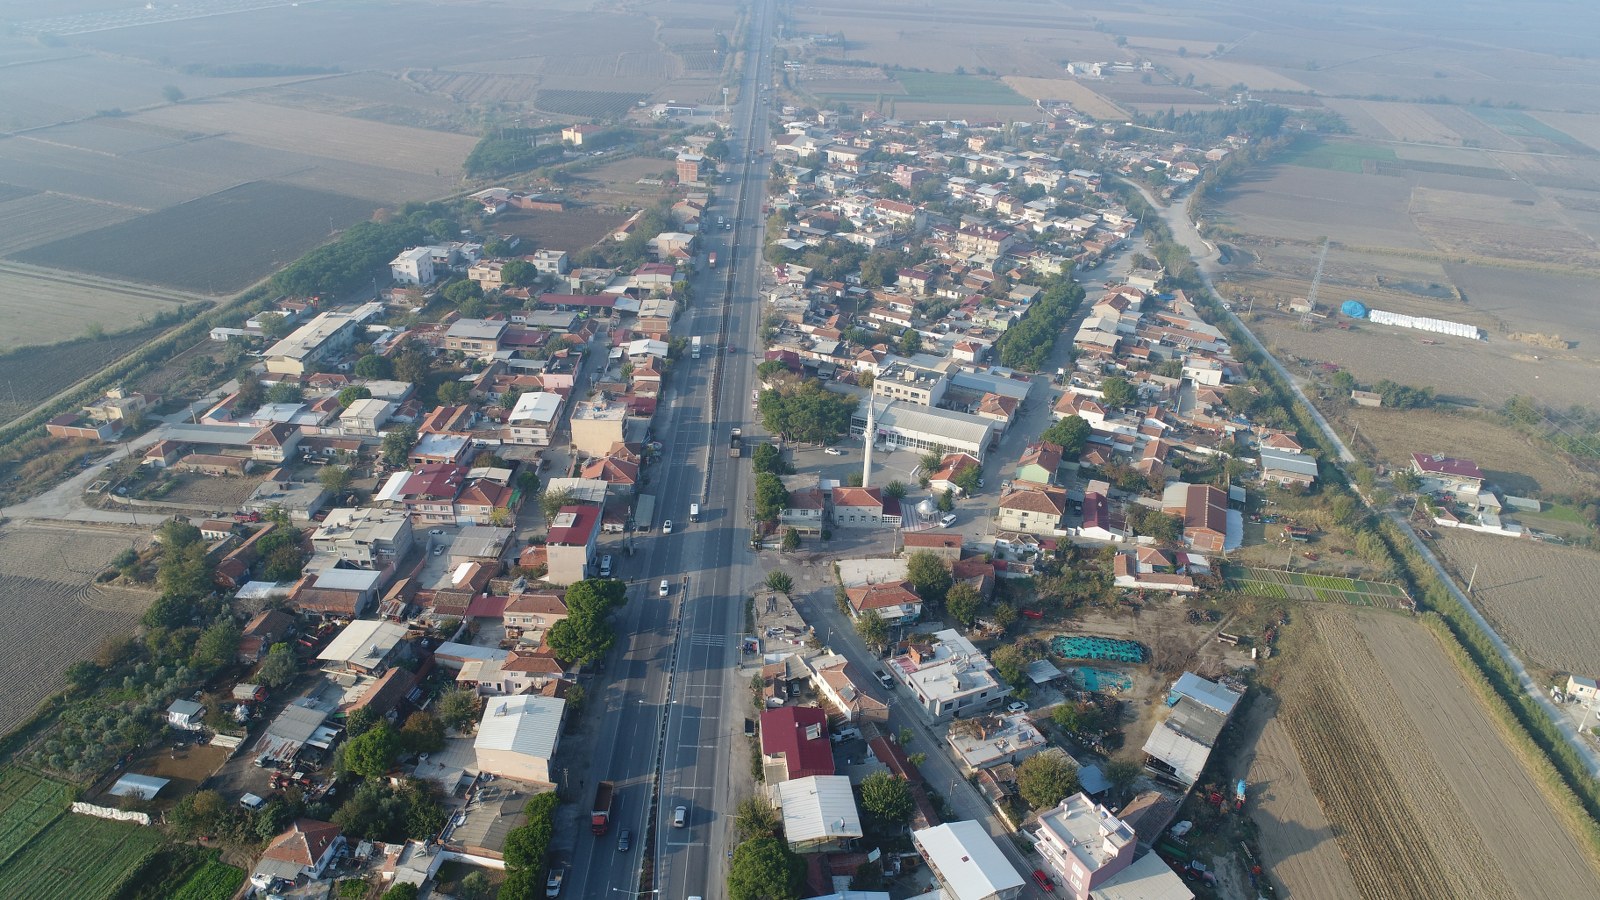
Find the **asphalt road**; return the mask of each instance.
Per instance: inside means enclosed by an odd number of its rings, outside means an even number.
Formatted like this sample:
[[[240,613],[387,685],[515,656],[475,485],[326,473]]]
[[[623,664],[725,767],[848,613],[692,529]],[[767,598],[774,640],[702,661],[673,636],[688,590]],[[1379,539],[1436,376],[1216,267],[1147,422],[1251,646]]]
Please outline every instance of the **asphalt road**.
[[[732,812],[751,781],[743,725],[748,690],[738,672],[738,634],[743,628],[743,603],[762,576],[749,545],[750,465],[727,454],[730,428],[741,427],[748,439],[760,437],[749,403],[758,328],[767,133],[767,119],[758,97],[771,65],[771,12],[757,5],[750,31],[752,46],[731,120],[736,132],[733,163],[705,222],[722,215],[733,227],[727,231],[706,230],[702,251],[716,251],[723,268],[701,271],[692,279],[694,302],[680,318],[676,335],[703,337],[702,358],[677,360],[655,426],[666,459],[656,467],[657,522],[673,521],[672,534],[657,530],[637,537],[634,555],[619,562],[619,574],[630,579],[629,602],[616,618],[619,639],[596,697],[597,734],[586,778],[581,803],[589,803],[596,783],[608,779],[619,787],[612,827],[605,837],[578,834],[564,894],[599,899],[636,893],[648,852],[659,897],[716,899],[724,896]],[[686,827],[672,827],[673,809],[687,807]],[[617,839],[624,828],[631,832],[630,848],[622,852]],[[689,522],[689,505],[701,503],[700,522]],[[669,581],[668,597],[658,596],[662,579]]]

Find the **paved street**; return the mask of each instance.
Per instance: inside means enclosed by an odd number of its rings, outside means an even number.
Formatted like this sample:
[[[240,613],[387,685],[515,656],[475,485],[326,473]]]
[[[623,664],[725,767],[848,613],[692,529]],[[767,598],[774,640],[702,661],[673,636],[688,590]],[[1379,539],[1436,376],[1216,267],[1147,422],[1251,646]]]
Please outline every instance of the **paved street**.
[[[767,129],[758,89],[770,67],[771,13],[757,6],[750,33],[753,46],[732,118],[737,135],[732,164],[705,221],[722,215],[734,226],[729,232],[706,231],[704,250],[717,252],[725,267],[701,272],[693,280],[694,304],[681,316],[676,335],[703,337],[702,359],[679,358],[655,424],[656,438],[664,443],[664,460],[652,467],[657,528],[636,540],[634,555],[619,562],[619,573],[630,580],[630,601],[617,617],[619,640],[592,699],[593,747],[579,800],[585,811],[598,780],[617,783],[619,802],[607,836],[573,835],[569,895],[596,899],[635,892],[648,853],[660,897],[724,897],[732,810],[752,789],[743,725],[748,687],[738,673],[737,633],[743,628],[743,602],[763,575],[749,546],[749,464],[727,456],[729,430],[740,426],[748,437],[760,437],[748,406],[758,328]],[[681,804],[689,810],[685,829],[671,826],[672,810]],[[689,522],[689,503],[701,503],[701,522]],[[617,849],[621,829],[632,832],[628,851]],[[670,585],[668,597],[657,596],[662,578]],[[669,536],[658,526],[669,518],[675,527]]]

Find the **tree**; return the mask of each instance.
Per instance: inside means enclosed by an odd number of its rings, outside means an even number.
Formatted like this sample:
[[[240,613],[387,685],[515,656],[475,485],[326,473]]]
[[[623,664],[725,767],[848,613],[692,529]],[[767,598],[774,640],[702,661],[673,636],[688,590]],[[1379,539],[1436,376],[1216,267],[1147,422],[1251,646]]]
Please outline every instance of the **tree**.
[[[1133,403],[1136,397],[1136,393],[1132,386],[1126,379],[1114,376],[1103,379],[1100,387],[1105,403],[1111,408],[1123,408]]]
[[[444,406],[460,405],[468,399],[470,390],[465,383],[455,380],[449,380],[440,384],[436,391],[436,399],[439,405]]]
[[[496,896],[496,900],[538,900],[542,895],[542,883],[536,870],[522,869],[508,869]]]
[[[443,723],[433,714],[426,712],[418,712],[409,716],[399,732],[402,748],[409,753],[434,753],[444,748],[446,735]]]
[[[353,709],[347,714],[345,726],[347,738],[354,738],[363,735],[372,730],[383,719],[372,707],[364,706]]]
[[[286,316],[280,313],[269,312],[262,314],[259,318],[260,325],[262,332],[267,338],[275,340],[280,339],[291,332],[292,327]]]
[[[772,836],[762,836],[743,842],[734,849],[727,882],[728,900],[798,900],[802,895],[805,867],[804,861],[789,849],[784,841]]]
[[[342,389],[336,397],[341,407],[346,409],[359,400],[372,398],[372,391],[364,385],[355,385]]]
[[[354,365],[353,370],[356,376],[368,379],[386,379],[392,377],[394,369],[390,360],[382,356],[370,353],[359,358]]]
[[[349,467],[334,465],[326,465],[318,474],[318,480],[322,487],[330,493],[337,496],[343,494],[348,488],[352,480],[352,476]]]
[[[465,900],[489,900],[493,889],[488,874],[482,870],[474,870],[463,878],[459,884],[458,893]]]
[[[454,305],[459,305],[466,301],[483,297],[482,287],[475,281],[463,279],[452,282],[445,286],[441,292],[444,298]]]
[[[588,664],[601,658],[613,645],[616,632],[607,620],[597,617],[570,615],[557,622],[548,630],[546,640],[558,659],[571,663]]]
[[[793,527],[789,527],[784,529],[781,541],[781,549],[785,552],[793,552],[799,549],[801,545],[801,538],[797,529]]]
[[[421,839],[433,837],[445,822],[445,813],[431,794],[428,784],[408,777],[393,786],[387,780],[374,779],[363,782],[349,795],[349,799],[333,814],[331,821],[341,827],[348,836],[394,842],[400,842],[408,838]]]
[[[747,797],[739,803],[735,817],[735,824],[738,841],[742,843],[758,837],[775,837],[781,823],[774,809],[766,803],[754,797]]]
[[[1128,504],[1128,523],[1136,534],[1148,536],[1162,543],[1175,543],[1182,536],[1183,522],[1181,518],[1153,509],[1135,504]]]
[[[401,748],[400,736],[386,723],[380,723],[368,731],[346,743],[344,762],[349,771],[366,778],[381,778],[389,772]]]
[[[529,287],[538,281],[540,274],[535,266],[525,260],[517,259],[508,261],[502,266],[501,275],[503,283],[516,287]]]
[[[897,480],[892,480],[883,487],[883,496],[897,500],[903,499],[908,492],[908,488],[906,484]]]
[[[925,604],[937,607],[945,603],[946,595],[952,584],[950,570],[945,560],[929,551],[918,551],[909,555],[906,560],[907,578]]]
[[[794,386],[763,391],[759,396],[757,407],[767,430],[788,440],[819,444],[830,444],[849,431],[851,417],[859,405],[858,399],[853,396],[837,394],[826,389],[816,379],[807,379]]]
[[[395,428],[386,433],[383,440],[381,454],[385,464],[396,468],[404,466],[409,461],[409,454],[417,439],[417,433],[414,426],[407,424]]]
[[[1059,445],[1063,448],[1063,459],[1076,459],[1083,449],[1092,430],[1088,422],[1078,415],[1072,415],[1055,422],[1039,436],[1042,441]]]
[[[913,328],[907,328],[901,334],[896,343],[897,350],[901,355],[910,356],[920,352],[922,345],[922,337],[919,331]]]
[[[884,619],[874,610],[867,610],[855,619],[855,627],[865,643],[875,649],[882,649],[888,643],[888,626]]]
[[[524,810],[528,822],[507,834],[502,852],[508,869],[537,872],[544,867],[551,839],[555,832],[555,812],[560,800],[554,792],[544,792],[529,799]]]
[[[977,590],[969,584],[963,582],[954,584],[947,590],[945,597],[946,608],[950,615],[964,626],[969,627],[973,624],[981,607],[982,599]]]
[[[914,804],[908,783],[904,778],[893,775],[886,771],[876,771],[862,780],[860,787],[862,808],[881,823],[888,826],[902,825],[909,820],[914,809]]]
[[[303,391],[298,385],[287,382],[279,382],[270,388],[266,395],[266,402],[276,404],[289,404],[303,402]]]
[[[417,900],[419,893],[418,886],[407,883],[399,883],[390,888],[382,895],[381,900]]]
[[[570,615],[591,616],[602,616],[626,602],[626,584],[618,579],[600,579],[590,578],[569,586],[565,599]]]
[[[774,571],[769,573],[765,581],[766,586],[771,590],[783,593],[788,593],[792,591],[793,587],[793,578],[786,573],[781,571]]]
[[[990,655],[991,661],[1002,681],[1015,686],[1023,684],[1026,674],[1026,668],[1031,660],[1014,645],[1002,645],[994,649]]]
[[[969,496],[976,494],[981,488],[982,475],[980,466],[970,464],[956,473],[953,479],[955,485],[961,489],[963,493]]]
[[[541,494],[539,499],[540,509],[546,521],[553,520],[561,508],[573,503],[573,495],[571,491],[566,489],[552,491],[547,490]]]
[[[435,706],[436,714],[441,722],[459,732],[465,732],[478,722],[481,711],[481,700],[476,693],[470,690],[451,690],[442,694]]]
[[[242,410],[253,411],[261,405],[265,398],[265,389],[257,378],[248,373],[241,378],[239,389],[236,393],[235,398],[236,407]]]
[[[237,657],[241,634],[239,627],[229,614],[220,617],[203,632],[195,645],[192,664],[205,671],[213,671],[229,664]]]
[[[1395,473],[1393,477],[1393,487],[1399,492],[1408,494],[1418,492],[1422,486],[1422,478],[1411,470],[1403,470]]]
[[[1114,789],[1120,793],[1125,791],[1131,787],[1143,771],[1143,767],[1137,762],[1127,759],[1117,759],[1109,762],[1104,768],[1105,777],[1112,783]]]
[[[290,644],[286,642],[279,642],[271,646],[257,671],[256,680],[267,687],[275,689],[283,687],[293,680],[298,671],[299,665]]]
[[[431,356],[427,351],[413,343],[408,342],[406,347],[397,354],[393,361],[393,371],[396,378],[420,386],[426,381],[431,370],[432,362]]]
[[[188,838],[214,831],[217,823],[228,811],[228,805],[219,792],[212,790],[201,790],[186,796],[177,803],[169,814],[169,820],[180,837]]]
[[[771,522],[777,519],[782,510],[786,508],[789,498],[787,491],[776,475],[764,472],[756,475],[755,494],[755,510],[757,518],[764,522]]]
[[[950,488],[946,488],[937,501],[937,507],[940,512],[945,513],[953,512],[955,506],[954,490]]]
[[[755,472],[760,473],[769,473],[780,476],[792,474],[792,469],[787,462],[783,460],[781,453],[773,444],[761,443],[755,446],[752,456],[752,465]]]
[[[262,575],[267,580],[277,582],[285,582],[297,580],[303,572],[303,560],[301,550],[295,544],[285,544],[274,549],[267,555]]]
[[[1076,771],[1076,766],[1066,753],[1058,749],[1049,749],[1029,757],[1018,767],[1017,784],[1019,792],[1034,810],[1045,810],[1058,805],[1060,801],[1080,789]]]

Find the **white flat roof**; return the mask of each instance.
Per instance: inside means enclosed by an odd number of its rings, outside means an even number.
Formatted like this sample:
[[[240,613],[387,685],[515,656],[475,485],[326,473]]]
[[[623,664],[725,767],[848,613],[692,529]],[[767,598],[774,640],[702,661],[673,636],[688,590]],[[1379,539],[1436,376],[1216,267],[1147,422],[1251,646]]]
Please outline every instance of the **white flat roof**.
[[[330,568],[323,570],[315,576],[313,587],[323,589],[364,591],[376,588],[383,575],[381,571]]]
[[[358,620],[352,622],[341,631],[318,656],[318,660],[376,664],[395,648],[408,631],[404,625],[380,620]]]
[[[1022,886],[1024,879],[1010,863],[979,821],[964,820],[917,831],[912,834],[931,866],[936,868],[953,900],[980,900]]]
[[[508,751],[549,760],[554,754],[565,703],[563,699],[532,695],[509,696],[488,699],[473,746],[477,751],[490,750]]]
[[[525,421],[548,423],[554,420],[559,410],[562,400],[559,394],[547,392],[529,392],[519,396],[515,406],[506,421],[514,423]]]
[[[1126,868],[1089,893],[1090,900],[1192,900],[1196,896],[1186,885],[1181,877],[1156,853],[1152,852],[1136,860]]]

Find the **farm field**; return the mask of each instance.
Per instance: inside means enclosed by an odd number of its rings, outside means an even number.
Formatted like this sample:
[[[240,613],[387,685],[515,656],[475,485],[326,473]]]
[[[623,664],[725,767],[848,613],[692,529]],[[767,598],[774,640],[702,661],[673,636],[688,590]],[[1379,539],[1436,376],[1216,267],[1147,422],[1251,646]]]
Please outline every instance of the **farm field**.
[[[28,897],[32,900],[98,900],[111,897],[116,888],[166,840],[159,829],[69,813],[58,819],[0,868],[0,897]]]
[[[1231,590],[1268,599],[1310,601],[1392,609],[1409,608],[1410,602],[1401,588],[1391,584],[1333,576],[1254,567],[1226,566],[1224,570],[1227,587]]]
[[[1565,493],[1581,488],[1600,489],[1600,478],[1572,467],[1535,444],[1519,432],[1486,415],[1427,410],[1399,410],[1350,406],[1338,411],[1340,435],[1348,442],[1358,428],[1362,445],[1392,469],[1410,467],[1412,452],[1471,457],[1492,482],[1510,493],[1524,495],[1537,491]]]
[[[82,276],[29,268],[0,261],[0,353],[24,346],[46,345],[88,335],[95,326],[108,335],[163,312],[176,312],[182,304],[197,309],[199,303],[209,303],[198,296],[138,286],[97,282]],[[9,399],[1,385],[0,398]]]
[[[54,268],[83,270],[110,277],[214,294],[240,290],[327,239],[329,222],[342,227],[367,218],[374,209],[368,201],[338,194],[266,182],[254,182],[125,222],[37,247],[16,255],[22,262]],[[240,242],[240,235],[250,233],[250,240]]]
[[[1346,857],[1360,897],[1373,898],[1451,898],[1471,896],[1600,896],[1600,881],[1588,851],[1561,823],[1566,821],[1508,745],[1431,632],[1403,616],[1339,606],[1307,606],[1297,614],[1297,635],[1283,653],[1290,662],[1273,673],[1282,703],[1278,714]]]
[[[1496,630],[1529,664],[1557,672],[1588,673],[1600,657],[1600,625],[1590,613],[1596,583],[1600,581],[1600,554],[1588,550],[1441,528],[1436,530],[1433,546],[1463,589],[1475,566],[1473,603],[1490,620]]]
[[[14,652],[0,655],[0,681],[9,688],[0,697],[0,733],[8,732],[31,713],[42,700],[60,688],[64,672],[73,662],[90,657],[108,637],[128,634],[156,594],[152,592],[97,586],[93,580],[120,550],[147,542],[149,537],[8,524],[0,530],[0,638],[10,647],[28,646],[42,635],[50,635],[50,653],[35,655]],[[15,896],[1,888],[0,896]]]
[[[0,867],[4,866],[18,851],[66,811],[71,795],[67,785],[35,774],[16,766],[8,766],[0,770]]]
[[[559,212],[535,210],[508,211],[495,219],[494,228],[499,233],[519,235],[538,247],[565,250],[570,254],[587,248],[601,240],[614,228],[626,220],[628,215],[589,208],[577,208]]]
[[[162,328],[152,327],[115,334],[98,340],[79,340],[49,345],[25,347],[0,356],[0,423],[7,422],[79,380],[95,372],[159,334]]]
[[[1342,900],[1357,896],[1356,887],[1335,835],[1324,814],[1280,718],[1275,715],[1279,704],[1269,696],[1257,695],[1240,727],[1248,748],[1236,762],[1230,778],[1244,778],[1248,786],[1247,812],[1258,827],[1258,838],[1270,877],[1291,900]]]
[[[1065,78],[1038,78],[1019,76],[1006,76],[1002,80],[1015,91],[1021,95],[1032,100],[1060,100],[1068,102],[1078,111],[1091,118],[1111,120],[1126,120],[1127,112],[1113,102],[1099,94],[1083,82]]]
[[[1207,220],[1247,234],[1319,244],[1323,237],[1352,246],[1377,246],[1427,251],[1433,246],[1416,230],[1408,211],[1409,189],[1404,179],[1337,170],[1334,165],[1355,165],[1350,156],[1314,157],[1320,166],[1283,165],[1260,169],[1215,192],[1215,213],[1208,211]]]

